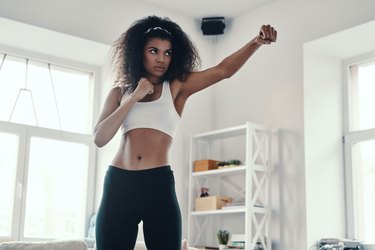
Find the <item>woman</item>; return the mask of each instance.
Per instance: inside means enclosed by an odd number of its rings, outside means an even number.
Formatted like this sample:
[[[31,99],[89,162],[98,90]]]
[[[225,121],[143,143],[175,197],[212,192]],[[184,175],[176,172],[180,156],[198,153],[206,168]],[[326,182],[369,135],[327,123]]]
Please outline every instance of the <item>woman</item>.
[[[148,250],[181,250],[181,218],[179,206],[175,195],[173,172],[168,164],[168,153],[187,99],[193,94],[236,73],[247,60],[259,47],[276,41],[277,32],[270,25],[262,26],[259,35],[214,67],[198,72],[199,59],[197,51],[188,37],[177,24],[166,18],[151,16],[137,21],[115,42],[113,59],[116,72],[118,85],[109,92],[95,128],[95,144],[101,148],[110,141],[121,127],[122,137],[119,149],[106,173],[103,195],[98,213],[96,230],[97,250],[133,249],[136,241],[139,221],[143,221],[144,236]]]

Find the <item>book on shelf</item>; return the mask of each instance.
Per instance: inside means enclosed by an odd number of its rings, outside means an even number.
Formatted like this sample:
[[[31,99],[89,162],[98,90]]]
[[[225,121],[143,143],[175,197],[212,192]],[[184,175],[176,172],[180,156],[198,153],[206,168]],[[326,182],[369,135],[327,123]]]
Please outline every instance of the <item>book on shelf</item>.
[[[228,203],[223,206],[222,209],[244,209],[246,207],[245,203],[239,202],[237,203]],[[254,207],[262,208],[265,207],[260,204],[254,204]]]
[[[194,248],[201,250],[209,250],[207,249],[214,250],[219,250],[219,248],[218,247],[202,246],[197,246]],[[225,247],[224,250],[237,249],[246,249],[243,247],[235,246],[231,246],[229,245]]]
[[[226,246],[230,249],[245,249],[245,243],[243,242],[232,242]]]
[[[207,249],[216,250],[220,249],[218,247],[204,246],[196,246],[193,248],[196,248],[200,250],[206,250]]]
[[[226,206],[224,206],[221,208],[225,210],[236,209],[244,209],[245,207],[245,205],[230,205]]]
[[[228,248],[233,249],[245,249],[245,243],[246,235],[244,234],[232,234],[228,243]]]
[[[228,203],[223,206],[222,209],[241,209],[245,208],[245,203],[243,202],[230,202],[232,203]]]

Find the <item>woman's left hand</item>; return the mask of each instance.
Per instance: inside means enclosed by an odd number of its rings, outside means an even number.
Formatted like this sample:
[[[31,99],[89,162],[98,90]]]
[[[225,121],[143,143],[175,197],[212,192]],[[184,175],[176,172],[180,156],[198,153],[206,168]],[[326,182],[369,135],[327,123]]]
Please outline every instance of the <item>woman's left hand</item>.
[[[259,35],[255,38],[255,42],[260,45],[271,44],[272,42],[276,42],[277,36],[277,32],[272,26],[268,25],[263,25],[260,30]]]

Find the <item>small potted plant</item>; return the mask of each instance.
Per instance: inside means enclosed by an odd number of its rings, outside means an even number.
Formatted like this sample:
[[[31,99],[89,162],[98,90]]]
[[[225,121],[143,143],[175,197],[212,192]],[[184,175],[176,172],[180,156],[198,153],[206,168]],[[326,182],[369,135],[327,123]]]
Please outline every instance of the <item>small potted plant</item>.
[[[219,249],[221,250],[226,248],[224,247],[226,247],[229,240],[230,233],[226,230],[219,230],[217,234],[218,239],[219,243]]]

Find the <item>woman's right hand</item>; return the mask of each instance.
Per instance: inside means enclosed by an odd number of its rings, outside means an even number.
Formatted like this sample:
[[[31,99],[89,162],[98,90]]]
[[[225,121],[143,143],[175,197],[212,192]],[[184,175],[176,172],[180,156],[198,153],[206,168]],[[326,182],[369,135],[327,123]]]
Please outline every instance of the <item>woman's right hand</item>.
[[[145,96],[149,94],[153,94],[154,90],[154,85],[146,78],[142,77],[138,82],[138,84],[136,88],[131,95],[133,97],[138,101],[142,100]]]

